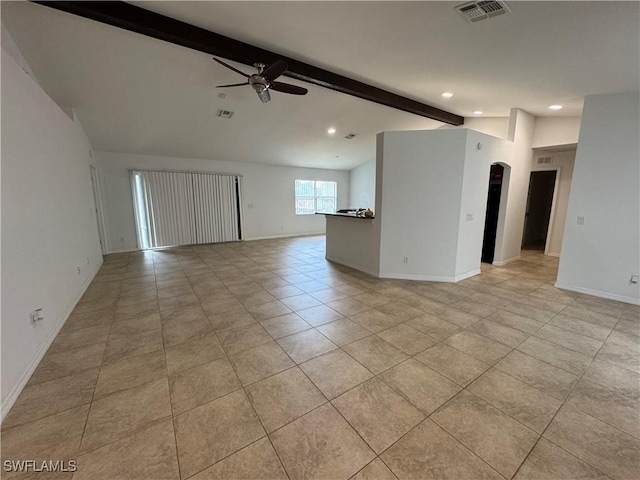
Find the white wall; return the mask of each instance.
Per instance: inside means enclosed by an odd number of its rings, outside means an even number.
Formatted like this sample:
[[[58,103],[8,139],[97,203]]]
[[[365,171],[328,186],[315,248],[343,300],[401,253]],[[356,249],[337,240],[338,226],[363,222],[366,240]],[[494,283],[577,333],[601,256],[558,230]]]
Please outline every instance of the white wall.
[[[531,145],[535,121],[534,117],[520,109],[512,109],[510,118],[508,140],[513,142],[510,157],[507,163],[509,167],[508,178],[504,177],[498,224],[498,233],[496,237],[496,249],[493,263],[497,265],[503,265],[520,258],[524,218],[527,198],[532,154]]]
[[[509,117],[465,117],[463,128],[466,128],[502,139],[506,139],[508,134],[509,122]]]
[[[130,181],[128,169],[167,170],[230,173],[242,175],[244,196],[243,204],[244,236],[246,240],[280,236],[325,233],[325,218],[320,215],[295,215],[294,204],[294,183],[296,179],[337,181],[338,185],[338,208],[346,208],[349,201],[349,172],[331,170],[285,167],[247,163],[151,156],[121,153],[99,152],[96,154],[101,173],[108,235],[107,245],[110,252],[135,250],[137,246]]]
[[[1,253],[2,298],[1,315],[1,365],[2,418],[6,414],[102,262],[93,202],[89,163],[90,144],[80,124],[71,120],[44,92],[10,55],[2,50],[2,118],[1,198],[2,210]],[[43,309],[45,319],[35,327],[30,323],[29,312],[38,308]]]
[[[532,148],[541,148],[560,145],[567,145],[577,143],[580,129],[581,117],[536,117],[532,141]]]
[[[640,303],[640,288],[629,281],[631,275],[640,273],[640,142],[638,133],[640,129],[640,118],[639,111],[640,97],[637,93],[588,96],[585,101],[566,221],[562,255],[560,260],[557,287],[637,304]],[[585,225],[577,225],[577,216],[585,216]]]
[[[479,273],[482,250],[489,182],[490,165],[494,163],[505,163],[509,162],[512,146],[508,141],[471,130],[467,130],[462,195],[459,218],[459,227],[457,247],[455,277],[457,281]]]
[[[572,178],[576,151],[572,150],[557,152],[550,152],[543,150],[535,150],[533,155],[531,171],[557,170],[555,201],[550,221],[545,254],[555,256],[560,256],[563,237]],[[549,164],[538,165],[536,160],[540,157],[550,157],[553,161]]]
[[[376,160],[374,159],[360,165],[356,168],[350,171],[350,181],[349,192],[350,196],[349,203],[349,208],[366,208],[375,209]]]

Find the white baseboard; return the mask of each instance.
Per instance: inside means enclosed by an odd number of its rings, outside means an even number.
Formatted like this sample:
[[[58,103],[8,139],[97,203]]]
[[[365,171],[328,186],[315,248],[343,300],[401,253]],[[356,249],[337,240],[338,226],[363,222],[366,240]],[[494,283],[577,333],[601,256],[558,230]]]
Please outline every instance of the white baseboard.
[[[119,249],[109,250],[107,254],[108,255],[110,254],[127,253],[137,252],[141,250],[137,248],[122,248],[124,249]]]
[[[516,261],[521,260],[521,256],[519,255],[509,259],[501,261],[494,261],[492,264],[496,266],[504,266],[508,264]]]
[[[640,298],[629,297],[625,296],[602,291],[590,289],[582,287],[564,284],[560,282],[556,282],[554,286],[557,288],[563,289],[575,292],[593,296],[635,305],[640,305]]]
[[[454,277],[454,282],[458,282],[466,279],[472,277],[481,273],[481,269],[477,269],[458,275]]]
[[[433,276],[413,274],[397,273],[393,273],[383,272],[380,274],[380,278],[385,278],[405,280],[424,281],[436,282],[447,283],[455,283],[456,281],[455,276]]]
[[[378,272],[372,269],[358,265],[350,261],[330,256],[329,254],[324,257],[328,260],[348,267],[366,273],[375,277],[379,277]]]
[[[87,278],[82,286],[76,293],[71,301],[56,320],[55,326],[46,339],[38,349],[34,357],[9,393],[2,402],[0,409],[0,424],[3,422],[5,417],[10,410],[24,388],[42,359],[73,310],[93,280],[103,262],[100,262],[91,274]]]
[[[554,257],[560,257],[560,253],[557,253],[551,252],[544,255]]]
[[[326,231],[320,231],[318,232],[298,233],[284,234],[278,235],[264,236],[244,238],[243,241],[265,240],[272,239],[285,238],[302,236],[325,235]]]

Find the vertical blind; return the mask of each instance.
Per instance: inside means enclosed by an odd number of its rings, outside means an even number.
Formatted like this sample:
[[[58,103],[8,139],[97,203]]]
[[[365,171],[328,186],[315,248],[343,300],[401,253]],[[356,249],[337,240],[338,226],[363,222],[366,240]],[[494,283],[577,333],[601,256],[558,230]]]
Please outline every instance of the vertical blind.
[[[241,239],[240,220],[240,177],[233,175],[148,171],[132,171],[132,186],[134,193],[134,207],[140,247],[142,248],[236,241]]]

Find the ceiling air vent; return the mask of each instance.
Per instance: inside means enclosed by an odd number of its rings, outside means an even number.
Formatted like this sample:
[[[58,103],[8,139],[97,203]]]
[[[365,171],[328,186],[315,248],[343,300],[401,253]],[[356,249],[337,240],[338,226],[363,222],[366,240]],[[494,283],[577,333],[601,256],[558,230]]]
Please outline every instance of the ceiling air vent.
[[[359,135],[355,133],[350,133],[343,138],[348,139],[352,139],[357,136]]]
[[[216,116],[225,119],[231,119],[234,113],[234,112],[226,110],[220,109],[217,112]]]
[[[510,12],[510,10],[503,1],[495,0],[483,0],[485,1],[470,2],[459,5],[455,7],[459,14],[465,18],[468,22],[476,22],[500,15]]]

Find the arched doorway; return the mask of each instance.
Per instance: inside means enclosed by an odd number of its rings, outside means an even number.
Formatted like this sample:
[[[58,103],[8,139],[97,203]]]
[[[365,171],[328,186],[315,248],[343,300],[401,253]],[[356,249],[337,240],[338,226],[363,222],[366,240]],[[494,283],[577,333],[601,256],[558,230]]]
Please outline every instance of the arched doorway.
[[[483,262],[492,263],[494,258],[501,201],[503,181],[504,177],[504,167],[499,164],[492,164],[490,170],[490,174],[486,213],[481,260]]]

